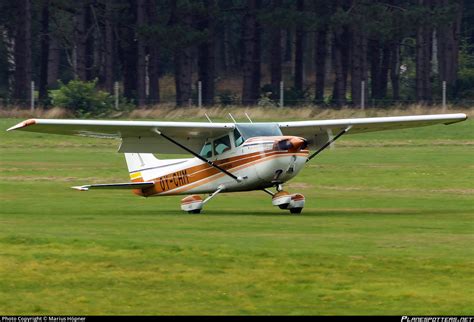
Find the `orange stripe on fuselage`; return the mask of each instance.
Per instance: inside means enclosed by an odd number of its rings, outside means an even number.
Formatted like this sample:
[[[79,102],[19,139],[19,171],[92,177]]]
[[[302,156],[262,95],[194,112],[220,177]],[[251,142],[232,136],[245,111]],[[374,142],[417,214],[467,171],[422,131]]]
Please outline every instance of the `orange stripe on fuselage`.
[[[143,191],[143,195],[148,196],[162,193],[182,187],[184,185],[191,184],[211,176],[221,173],[219,170],[205,163],[194,166],[150,180],[155,182],[155,186],[138,191]],[[253,160],[260,157],[263,152],[256,152],[241,156],[237,156],[215,161],[216,164],[228,170],[235,166],[240,164],[246,160]],[[177,173],[185,171],[187,177],[183,185],[183,179],[179,180]]]
[[[150,180],[155,182],[155,186],[148,188],[135,190],[136,195],[149,196],[159,194],[178,194],[218,179],[225,175],[217,169],[205,163],[191,167]],[[227,170],[237,170],[267,160],[271,157],[276,157],[292,155],[307,156],[309,150],[303,150],[298,153],[290,153],[286,151],[273,151],[257,152],[216,161],[215,163]],[[140,178],[141,181],[135,181],[140,183],[144,180]]]

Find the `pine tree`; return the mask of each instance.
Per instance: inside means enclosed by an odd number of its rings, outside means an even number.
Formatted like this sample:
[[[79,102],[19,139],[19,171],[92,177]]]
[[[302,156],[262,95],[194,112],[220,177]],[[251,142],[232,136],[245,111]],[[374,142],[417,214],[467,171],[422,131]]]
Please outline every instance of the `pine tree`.
[[[16,3],[16,9],[15,18],[18,19],[16,23],[14,57],[15,61],[14,86],[13,98],[18,100],[18,104],[25,102],[30,102],[30,97],[32,74],[32,61],[31,28],[31,0],[18,0]]]

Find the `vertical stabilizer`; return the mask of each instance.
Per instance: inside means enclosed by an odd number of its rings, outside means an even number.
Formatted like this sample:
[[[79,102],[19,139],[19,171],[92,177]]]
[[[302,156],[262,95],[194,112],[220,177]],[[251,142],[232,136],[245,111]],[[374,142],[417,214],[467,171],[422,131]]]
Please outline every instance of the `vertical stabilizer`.
[[[153,180],[153,179],[167,174],[173,171],[176,171],[176,167],[191,159],[169,159],[161,160],[157,158],[151,153],[124,153],[131,181],[134,182],[141,182]]]
[[[151,168],[158,166],[163,162],[158,159],[151,153],[124,153],[129,173]]]

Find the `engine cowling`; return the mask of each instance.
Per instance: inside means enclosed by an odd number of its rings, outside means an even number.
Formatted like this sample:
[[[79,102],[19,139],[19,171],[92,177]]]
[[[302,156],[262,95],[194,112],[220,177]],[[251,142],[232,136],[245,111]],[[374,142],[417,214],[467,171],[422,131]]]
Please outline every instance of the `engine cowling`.
[[[296,137],[287,137],[285,138],[275,142],[274,145],[274,150],[277,151],[286,151],[294,153],[301,151],[308,147],[308,142],[304,138]]]

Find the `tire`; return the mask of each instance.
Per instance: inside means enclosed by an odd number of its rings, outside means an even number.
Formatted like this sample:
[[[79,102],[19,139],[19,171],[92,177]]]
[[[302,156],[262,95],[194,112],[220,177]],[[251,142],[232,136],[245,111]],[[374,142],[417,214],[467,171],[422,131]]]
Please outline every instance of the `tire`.
[[[287,202],[286,204],[282,204],[278,206],[280,209],[287,209],[289,204]]]
[[[299,207],[300,208],[290,208],[290,213],[295,214],[299,214],[301,213],[303,208]]]
[[[190,214],[200,214],[201,210],[202,209],[197,209],[193,210],[187,212]]]

